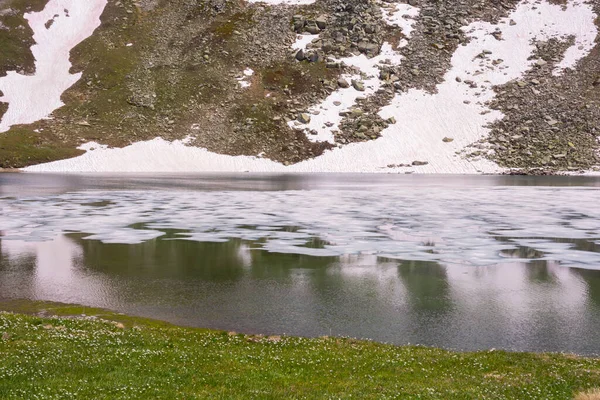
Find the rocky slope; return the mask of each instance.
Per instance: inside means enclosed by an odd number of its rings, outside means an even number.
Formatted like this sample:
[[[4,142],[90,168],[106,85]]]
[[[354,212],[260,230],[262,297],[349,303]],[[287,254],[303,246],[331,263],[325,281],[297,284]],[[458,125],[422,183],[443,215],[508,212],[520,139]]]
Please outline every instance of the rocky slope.
[[[61,97],[65,105],[53,111],[51,118],[24,125],[15,125],[0,135],[0,167],[16,168],[72,157],[84,152],[77,147],[90,142],[118,148],[158,137],[217,154],[272,160],[269,170],[289,165],[291,170],[356,170],[343,163],[361,163],[361,156],[377,159],[363,169],[397,172],[483,172],[548,173],[594,169],[599,164],[600,108],[600,50],[594,18],[600,11],[600,2],[441,0],[380,1],[370,0],[320,0],[288,4],[219,0],[93,0],[105,2],[98,30],[71,50],[71,72],[83,74]],[[0,44],[12,50],[0,56],[0,72],[15,70],[23,74],[35,74],[30,49],[34,35],[23,22],[25,13],[36,12],[56,0],[29,2],[5,0],[0,3]],[[50,19],[45,28],[61,40]],[[250,163],[240,168],[261,170]],[[13,105],[2,103],[1,114]],[[520,46],[513,59],[514,42]],[[537,16],[548,23],[531,20]]]

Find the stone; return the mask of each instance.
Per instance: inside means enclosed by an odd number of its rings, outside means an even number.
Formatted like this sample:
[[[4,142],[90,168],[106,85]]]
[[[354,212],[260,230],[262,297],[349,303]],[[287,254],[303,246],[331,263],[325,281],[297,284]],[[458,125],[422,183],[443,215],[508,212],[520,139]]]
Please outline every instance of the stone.
[[[301,49],[296,53],[295,58],[296,60],[301,61],[305,60],[306,58],[304,51]]]
[[[350,85],[345,79],[340,77],[337,81],[338,86],[341,88],[349,88],[350,86]]]
[[[368,42],[366,41],[360,41],[357,46],[359,51],[363,53],[377,54],[379,51],[379,47],[377,44]]]
[[[443,142],[448,143],[452,142],[455,140],[452,138],[448,137],[444,137],[442,140]]]
[[[426,161],[419,161],[417,160],[412,162],[412,166],[422,166],[430,164]]]
[[[306,113],[300,113],[297,118],[297,122],[298,121],[303,124],[307,124],[310,123],[311,119],[310,115]]]
[[[319,53],[315,51],[311,51],[313,52],[309,52],[306,56],[306,59],[310,62],[318,62],[320,59]]]
[[[352,85],[355,90],[360,91],[365,91],[364,83],[362,81],[356,80],[352,80]]]
[[[310,33],[311,34],[319,34],[321,30],[316,24],[314,25],[309,25],[304,28],[306,32]]]
[[[327,18],[324,16],[319,16],[315,21],[318,28],[322,30],[326,28],[327,24]]]

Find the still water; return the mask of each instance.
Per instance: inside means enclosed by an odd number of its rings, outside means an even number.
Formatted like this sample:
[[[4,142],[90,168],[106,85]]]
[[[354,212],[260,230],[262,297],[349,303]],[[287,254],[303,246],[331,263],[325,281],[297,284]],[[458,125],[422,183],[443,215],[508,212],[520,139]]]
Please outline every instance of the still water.
[[[129,175],[125,176],[0,174],[0,299],[22,298],[77,303],[166,320],[178,324],[255,333],[315,336],[336,334],[399,344],[419,344],[466,350],[494,348],[600,354],[600,179],[567,177],[348,175]]]

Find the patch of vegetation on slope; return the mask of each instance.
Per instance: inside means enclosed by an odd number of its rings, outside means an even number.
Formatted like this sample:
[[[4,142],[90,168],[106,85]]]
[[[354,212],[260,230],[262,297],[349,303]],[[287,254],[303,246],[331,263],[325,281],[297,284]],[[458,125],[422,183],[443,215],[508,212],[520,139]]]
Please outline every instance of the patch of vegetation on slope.
[[[560,354],[536,354],[493,351],[466,353],[411,346],[400,347],[344,338],[306,338],[252,335],[178,327],[150,320],[125,316],[103,310],[67,305],[13,301],[1,303],[2,308],[20,308],[32,312],[44,312],[44,317],[0,312],[0,355],[3,361],[0,371],[0,397],[15,399],[38,397],[56,397],[109,399],[184,398],[321,398],[326,397],[376,399],[388,398],[457,399],[487,398],[502,399],[569,399],[591,393],[600,386],[600,360]]]
[[[42,136],[35,132],[25,129],[16,128],[4,133],[0,133],[0,168],[16,168],[34,163],[49,162],[61,158],[68,158],[80,155],[84,152],[77,149],[53,135],[46,135]]]

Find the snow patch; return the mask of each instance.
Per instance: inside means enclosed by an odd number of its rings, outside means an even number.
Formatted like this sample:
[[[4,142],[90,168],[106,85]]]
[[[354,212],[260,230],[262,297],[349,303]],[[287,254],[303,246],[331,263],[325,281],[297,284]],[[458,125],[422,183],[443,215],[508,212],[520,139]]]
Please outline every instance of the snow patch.
[[[466,164],[457,153],[472,143],[484,137],[489,133],[488,124],[503,117],[502,113],[489,109],[486,103],[497,95],[491,88],[519,78],[534,65],[535,61],[528,59],[535,49],[534,42],[573,35],[577,37],[575,47],[578,51],[569,53],[568,65],[573,65],[587,54],[579,48],[592,48],[597,32],[594,22],[594,14],[590,5],[572,2],[566,7],[530,1],[522,1],[509,17],[502,20],[499,25],[482,22],[475,22],[464,28],[472,40],[465,46],[460,46],[452,57],[452,67],[446,75],[442,84],[437,87],[438,93],[430,94],[420,90],[411,90],[407,93],[395,97],[390,105],[382,110],[380,114],[383,118],[395,117],[398,123],[385,129],[379,143],[382,149],[397,148],[400,163],[415,160],[425,160],[430,164],[419,168],[419,172],[496,172],[500,168],[485,160]],[[503,40],[498,40],[490,34],[500,27]],[[443,137],[451,137],[455,140],[450,143],[442,142]],[[510,25],[511,19],[517,23]],[[587,32],[582,36],[577,36],[582,32]],[[458,83],[457,77],[463,81]]]
[[[410,37],[414,30],[413,26],[415,21],[413,20],[420,14],[420,9],[409,4],[405,3],[391,3],[382,8],[382,16],[385,22],[389,25],[401,28],[402,32],[406,37]]]
[[[302,124],[296,121],[291,121],[287,124],[294,129],[303,129],[318,133],[306,135],[310,141],[326,141],[334,144],[334,132],[338,130],[343,117],[339,113],[348,111],[355,105],[358,98],[368,96],[376,92],[381,86],[378,65],[385,63],[392,64],[398,64],[402,58],[400,54],[393,50],[389,43],[384,43],[378,56],[369,59],[363,54],[356,56],[335,60],[357,68],[367,76],[363,78],[358,74],[346,74],[341,77],[350,82],[354,80],[362,81],[365,91],[359,91],[352,87],[335,90],[321,103],[312,107],[308,110],[312,117],[308,124]]]
[[[297,51],[302,50],[306,50],[308,44],[319,37],[321,35],[317,34],[303,34],[305,33],[297,35],[296,41],[292,44],[292,49]]]
[[[8,109],[0,123],[0,132],[6,132],[12,125],[32,123],[47,117],[55,110],[64,105],[61,100],[62,93],[80,79],[82,73],[72,74],[68,73],[71,66],[69,59],[71,49],[91,35],[100,24],[100,17],[108,0],[50,0],[42,12],[30,13],[24,15],[34,33],[35,44],[31,48],[35,61],[36,73],[31,76],[23,75],[11,70],[5,77],[0,78],[0,89],[4,94],[0,101],[8,103]]]
[[[335,143],[334,132],[339,131],[339,125],[344,117],[339,114],[349,112],[359,98],[371,95],[379,90],[382,82],[379,78],[379,65],[384,64],[399,65],[402,57],[387,41],[382,47],[378,56],[370,58],[362,54],[333,61],[357,68],[365,76],[364,80],[360,74],[346,74],[341,77],[349,83],[353,80],[362,81],[365,91],[358,91],[352,85],[348,88],[340,88],[333,92],[321,103],[311,107],[308,111],[311,115],[310,123],[304,124],[297,121],[291,121],[287,124],[292,128],[304,130],[309,140],[315,142],[324,142]],[[407,4],[390,4],[382,10],[382,16],[388,24],[400,27],[408,40],[413,30],[412,26],[416,22],[414,18],[419,15],[420,9]],[[310,38],[299,36],[292,48],[306,50],[306,45],[320,35],[304,35]],[[404,38],[404,44],[408,43]]]
[[[247,68],[243,71],[243,77],[241,77],[237,79],[241,88],[246,88],[251,86],[251,82],[249,80],[250,78],[254,73],[253,69]]]

